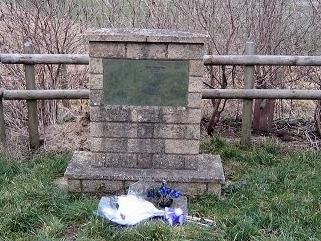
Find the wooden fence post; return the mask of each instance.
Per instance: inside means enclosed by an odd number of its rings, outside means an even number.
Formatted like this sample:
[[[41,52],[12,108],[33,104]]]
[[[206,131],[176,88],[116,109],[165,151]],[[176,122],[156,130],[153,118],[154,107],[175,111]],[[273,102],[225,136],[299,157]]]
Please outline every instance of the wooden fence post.
[[[29,139],[30,143],[30,148],[33,150],[37,149],[40,145],[39,135],[38,130],[38,125],[37,104],[37,100],[27,100],[28,118]],[[26,64],[24,65],[25,69],[26,89],[28,90],[32,90],[36,89],[35,78],[35,69],[33,64]],[[24,44],[24,53],[27,54],[31,54],[33,53],[33,49],[32,44],[31,42],[28,42]]]
[[[4,118],[3,101],[3,91],[0,87],[0,141],[3,145],[4,144],[6,143],[6,139],[5,124]]]
[[[243,100],[242,121],[241,142],[241,146],[245,147],[251,145],[251,136],[252,126],[253,104],[253,99],[249,100],[250,99],[245,99]],[[255,84],[255,69],[254,65],[250,65],[252,66],[245,66],[244,69],[244,89],[253,89]],[[245,55],[255,55],[256,53],[256,47],[254,42],[247,42],[246,44],[245,51]]]

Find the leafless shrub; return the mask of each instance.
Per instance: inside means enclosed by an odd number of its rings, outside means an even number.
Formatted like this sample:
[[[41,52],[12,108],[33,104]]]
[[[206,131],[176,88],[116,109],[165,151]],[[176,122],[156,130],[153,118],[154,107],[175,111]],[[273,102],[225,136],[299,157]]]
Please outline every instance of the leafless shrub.
[[[183,0],[92,0],[88,1],[66,0],[52,0],[48,1],[32,0],[25,1],[11,0],[3,0],[0,4],[0,46],[2,52],[22,52],[23,43],[28,40],[32,41],[36,53],[86,53],[86,46],[81,39],[81,34],[89,28],[102,27],[124,27],[167,28],[198,31],[207,31],[211,37],[208,46],[208,54],[242,54],[245,42],[252,39],[257,45],[257,53],[262,54],[307,54],[311,55],[320,53],[321,17],[320,12],[321,4],[319,0],[308,0],[304,1],[296,0],[244,0]],[[320,88],[319,70],[314,68],[256,67],[257,88]],[[40,65],[36,67],[37,75],[37,87],[43,89],[86,87],[86,68],[82,67],[55,65]],[[209,67],[208,72],[209,77],[204,87],[209,88],[242,88],[242,67]],[[68,102],[46,101],[39,103],[41,123],[45,126],[54,123],[59,116],[61,110],[73,108]],[[5,88],[18,89],[24,88],[23,71],[22,66],[7,65],[2,67],[0,84]],[[25,106],[20,102],[6,102],[6,120],[8,125],[14,129],[25,126]],[[235,116],[239,116],[240,103],[236,101],[212,100],[210,103],[213,108],[207,133],[211,134],[226,106],[230,106]],[[277,101],[274,109],[276,116],[282,118],[293,115],[297,103],[292,101]]]

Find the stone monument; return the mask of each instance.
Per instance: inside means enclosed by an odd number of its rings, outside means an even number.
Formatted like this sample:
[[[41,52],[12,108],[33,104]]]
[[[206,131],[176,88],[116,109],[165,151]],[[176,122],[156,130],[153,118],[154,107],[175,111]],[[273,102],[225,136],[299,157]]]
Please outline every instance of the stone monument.
[[[220,193],[221,183],[225,181],[220,157],[206,154],[199,154],[201,110],[201,93],[204,70],[203,62],[204,48],[208,36],[204,34],[160,29],[151,30],[143,29],[101,29],[87,33],[86,37],[89,42],[90,100],[90,152],[78,151],[74,153],[71,161],[65,173],[68,183],[69,190],[73,192],[90,192],[119,193],[124,192],[129,185],[139,180],[167,181],[169,185],[182,191],[187,195],[197,195],[207,192]]]

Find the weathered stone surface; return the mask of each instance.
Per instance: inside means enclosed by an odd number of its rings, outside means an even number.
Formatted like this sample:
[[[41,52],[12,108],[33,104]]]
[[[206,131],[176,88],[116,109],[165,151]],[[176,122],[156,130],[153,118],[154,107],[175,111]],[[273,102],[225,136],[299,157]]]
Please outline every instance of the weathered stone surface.
[[[104,124],[104,128],[103,133],[105,137],[136,137],[135,132],[136,128],[135,128],[134,124],[125,122],[107,122],[105,123]]]
[[[202,113],[201,109],[189,109],[188,113],[187,122],[190,123],[195,123],[199,124],[201,120],[202,114]]]
[[[198,93],[188,93],[188,102],[187,106],[190,108],[201,108],[202,104],[202,95],[199,91]]]
[[[182,107],[163,107],[161,111],[161,119],[163,123],[176,123],[178,124],[183,123],[181,124],[187,123],[194,124],[199,124],[201,120],[201,109],[193,109]]]
[[[89,45],[89,56],[92,57],[111,58],[125,58],[126,56],[126,47],[125,43],[108,43],[94,42]]]
[[[89,87],[92,90],[102,90],[103,88],[103,75],[101,74],[90,74]]]
[[[167,44],[152,44],[128,43],[127,46],[127,58],[139,59],[143,58],[154,59],[162,59],[166,58],[167,54]]]
[[[184,167],[184,165],[185,157],[180,155],[162,155],[154,154],[152,160],[152,164],[153,168],[160,169],[183,169]]]
[[[81,181],[76,179],[68,179],[67,182],[68,187],[68,191],[73,192],[81,192],[82,190],[81,185]]]
[[[99,138],[91,137],[90,140],[90,147],[91,151],[96,152],[127,152],[127,139],[121,138]]]
[[[160,108],[158,107],[147,107],[149,106],[143,107],[138,106],[136,107],[131,109],[131,121],[136,122],[159,122],[160,120],[159,113],[160,115]]]
[[[154,125],[152,124],[144,123],[143,123],[135,125],[137,126],[135,130],[138,131],[135,133],[134,129],[132,132],[134,137],[143,138],[151,138],[153,137],[154,129]]]
[[[199,195],[203,194],[207,191],[207,187],[206,183],[194,182],[189,183],[177,182],[174,182],[170,183],[170,185],[177,190],[178,190],[184,194],[184,195],[189,196]]]
[[[90,109],[90,120],[96,122],[102,122],[106,121],[115,122],[124,122],[129,121],[129,108],[125,106],[110,106],[104,105],[106,106],[91,106]]]
[[[199,152],[199,141],[197,140],[192,140],[168,139],[166,140],[165,141],[165,153],[168,154],[198,154]]]
[[[199,157],[198,155],[194,155],[193,154],[194,158],[190,156],[187,157],[189,158],[185,158],[184,163],[184,169],[189,170],[198,170],[199,166]]]
[[[194,139],[199,140],[200,138],[200,126],[199,124],[197,125],[187,125],[186,134],[184,139]]]
[[[90,42],[95,42],[99,41],[108,42],[151,42],[162,43],[160,42],[168,43],[172,42],[179,43],[206,43],[209,37],[208,33],[202,33],[182,31],[178,30],[162,29],[149,29],[127,28],[103,28],[96,30],[87,32],[85,36],[86,40]]]
[[[137,154],[137,167],[140,168],[144,169],[147,168],[151,168],[152,166],[152,154]]]
[[[168,47],[168,59],[188,59],[192,60],[199,59],[203,59],[204,53],[204,45],[202,44],[169,44]]]
[[[105,160],[103,164],[104,167],[122,167],[133,168],[137,167],[137,156],[136,154],[120,153],[106,153],[105,156]]]
[[[124,106],[105,106],[105,121],[128,121],[129,119],[129,115],[130,115],[128,107]]]
[[[204,60],[190,60],[190,71],[189,69],[190,73],[190,76],[197,77],[203,77],[203,76],[205,73],[205,67],[203,61]]]
[[[90,93],[90,105],[93,106],[98,106],[103,105],[103,90],[91,90]]]
[[[102,137],[106,136],[104,134],[104,122],[90,122],[90,137]]]
[[[201,77],[191,77],[190,75],[189,79],[189,83],[188,90],[190,92],[201,92],[202,88],[202,84],[203,78]]]
[[[127,181],[146,180],[159,181],[166,180],[170,182],[204,182],[206,183],[211,182],[224,183],[225,178],[220,157],[219,156],[203,154],[198,156],[199,160],[199,165],[203,170],[182,170],[160,169],[154,169],[152,173],[149,169],[123,168],[96,168],[88,165],[88,159],[91,156],[86,152],[82,152],[76,151],[74,154],[66,170],[65,175],[68,179],[84,179],[86,180],[91,179],[98,180],[96,179],[117,180],[129,180]]]
[[[90,135],[93,137],[120,137],[118,138],[127,137],[131,137],[129,136],[135,137],[132,132],[131,130],[131,126],[129,123],[125,122],[91,122],[90,125]]]
[[[89,70],[90,74],[103,74],[103,68],[102,59],[100,58],[93,58],[91,57],[89,61]]]
[[[157,138],[185,138],[187,126],[182,124],[162,124],[158,124],[156,125],[155,126],[154,133],[154,137]]]
[[[154,135],[152,135],[156,138],[179,139],[199,139],[200,127],[199,125],[178,124],[156,124],[154,130]]]
[[[158,139],[128,139],[128,152],[133,153],[163,153],[164,151],[164,140]]]
[[[82,183],[83,188],[83,192],[97,192],[110,193],[114,193],[123,192],[123,182],[121,181],[101,180],[83,180]]]
[[[90,125],[90,136],[93,137],[110,137],[133,138],[153,138],[154,126],[153,124],[145,123],[139,123],[117,122],[91,122]]]
[[[88,158],[87,157],[88,161],[88,165],[90,165],[94,167],[103,167],[106,160],[106,153],[104,152],[90,152],[90,154]]]

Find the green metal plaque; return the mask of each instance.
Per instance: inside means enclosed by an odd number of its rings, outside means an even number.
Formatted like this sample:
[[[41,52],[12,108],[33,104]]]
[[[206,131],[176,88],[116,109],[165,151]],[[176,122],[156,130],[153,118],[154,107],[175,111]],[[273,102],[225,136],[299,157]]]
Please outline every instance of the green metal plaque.
[[[105,104],[112,105],[124,105],[147,106],[186,106],[187,98],[188,86],[189,66],[188,61],[154,60],[141,60],[119,59],[103,59],[104,97]]]

